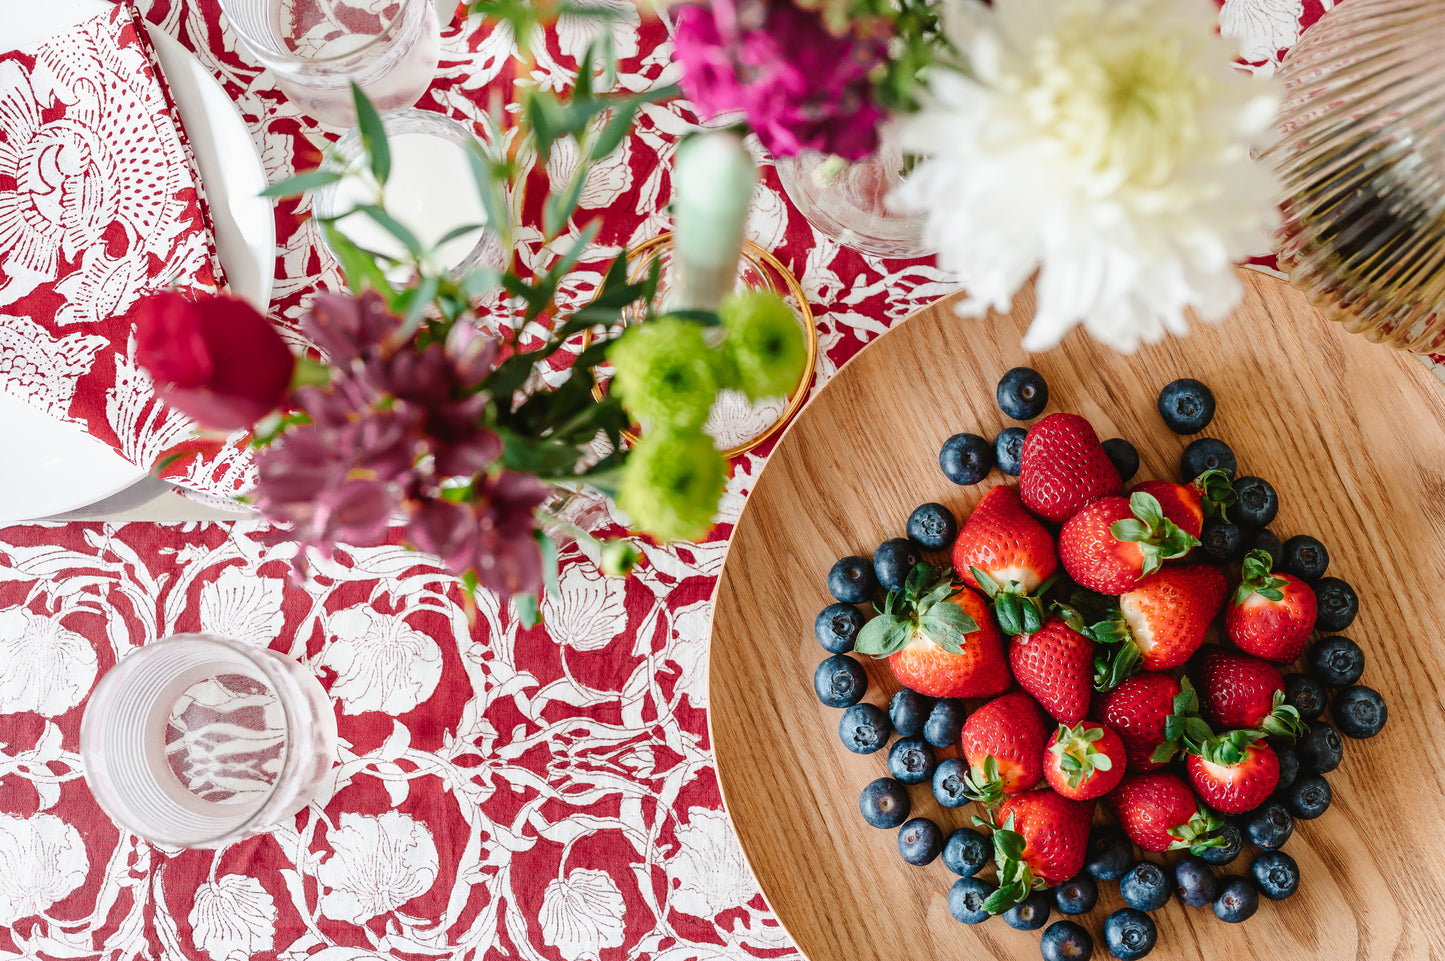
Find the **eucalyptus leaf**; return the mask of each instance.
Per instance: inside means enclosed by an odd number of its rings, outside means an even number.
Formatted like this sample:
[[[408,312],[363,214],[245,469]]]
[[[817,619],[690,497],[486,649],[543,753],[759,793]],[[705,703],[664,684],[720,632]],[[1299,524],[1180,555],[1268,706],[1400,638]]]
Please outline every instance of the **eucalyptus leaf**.
[[[269,186],[259,194],[260,197],[272,199],[298,196],[306,192],[335,183],[343,179],[345,175],[340,171],[324,169],[314,169],[296,175]]]
[[[513,594],[513,601],[517,611],[520,624],[523,629],[530,629],[542,623],[538,599],[535,593]]]
[[[357,211],[366,215],[389,233],[402,244],[413,257],[420,259],[424,254],[424,248],[413,232],[382,208],[374,204],[359,205]]]
[[[351,85],[352,93],[362,145],[369,157],[370,169],[377,183],[384,186],[389,178],[391,167],[391,153],[382,119],[370,100],[358,84],[353,81]]]
[[[542,559],[542,569],[546,593],[554,598],[560,596],[559,579],[559,553],[556,543],[548,536],[539,529],[534,529],[533,534],[538,543]]]
[[[380,293],[390,301],[394,296],[394,291],[375,259],[355,244],[331,223],[323,223],[321,228],[329,246],[336,254],[348,285],[355,294],[369,288]]]

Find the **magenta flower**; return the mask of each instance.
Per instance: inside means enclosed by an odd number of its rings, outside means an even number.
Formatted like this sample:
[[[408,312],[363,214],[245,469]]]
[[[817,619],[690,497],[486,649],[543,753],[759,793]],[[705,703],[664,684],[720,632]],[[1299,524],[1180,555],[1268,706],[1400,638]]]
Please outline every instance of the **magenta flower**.
[[[439,555],[445,567],[458,571],[474,571],[481,586],[506,594],[539,592],[543,586],[542,555],[534,531],[533,511],[551,497],[547,487],[530,476],[504,471],[496,477],[478,477],[472,501],[457,503],[434,499],[418,503],[412,508],[406,534],[418,549]]]

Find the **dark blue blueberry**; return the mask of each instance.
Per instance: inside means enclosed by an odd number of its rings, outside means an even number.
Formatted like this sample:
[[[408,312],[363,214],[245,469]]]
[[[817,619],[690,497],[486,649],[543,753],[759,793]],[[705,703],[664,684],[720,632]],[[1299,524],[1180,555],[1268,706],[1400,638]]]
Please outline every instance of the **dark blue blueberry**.
[[[1284,543],[1282,570],[1308,582],[1312,582],[1323,576],[1328,566],[1329,556],[1326,548],[1320,541],[1310,535],[1296,535],[1287,539]]]
[[[953,873],[963,876],[973,876],[994,859],[994,849],[991,841],[980,832],[971,828],[958,828],[950,834],[944,846],[942,858],[944,865]]]
[[[906,820],[911,809],[911,802],[906,786],[894,779],[883,777],[870,782],[861,793],[859,803],[860,812],[867,823],[876,828],[889,829],[898,827]]]
[[[1283,545],[1278,536],[1268,529],[1258,529],[1244,532],[1243,554],[1247,554],[1253,550],[1262,550],[1270,555],[1272,569],[1280,569],[1283,557]]]
[[[1258,892],[1253,882],[1249,878],[1235,876],[1225,879],[1219,895],[1213,903],[1213,911],[1219,919],[1228,923],[1240,923],[1253,916],[1258,908]]]
[[[1310,820],[1320,817],[1328,808],[1332,799],[1332,792],[1325,778],[1318,774],[1307,774],[1299,777],[1296,782],[1282,794],[1295,818],[1306,820]]]
[[[1174,878],[1175,892],[1181,902],[1192,907],[1196,907],[1211,903],[1218,895],[1218,882],[1209,865],[1201,858],[1191,855],[1185,855],[1174,865]]]
[[[1237,496],[1237,503],[1229,509],[1230,518],[1242,528],[1256,529],[1266,527],[1274,520],[1279,508],[1279,500],[1275,489],[1264,479],[1253,476],[1246,476],[1233,481],[1233,488]]]
[[[1076,915],[1085,914],[1092,910],[1097,902],[1098,888],[1096,880],[1086,872],[1082,872],[1073,878],[1058,885],[1054,890],[1055,902],[1060,912],[1066,915]]]
[[[1235,524],[1215,519],[1204,522],[1201,538],[1200,552],[1213,563],[1222,564],[1240,559],[1244,552],[1243,547],[1244,535],[1241,529]]]
[[[1297,891],[1300,881],[1300,873],[1296,861],[1290,856],[1281,851],[1268,851],[1256,858],[1251,867],[1251,874],[1261,894],[1272,900],[1285,900]]]
[[[1302,770],[1323,774],[1334,770],[1343,760],[1343,743],[1337,731],[1327,723],[1318,722],[1311,725],[1307,733],[1297,741],[1296,748]]]
[[[1239,827],[1233,823],[1226,822],[1212,834],[1212,837],[1222,838],[1223,843],[1204,849],[1200,856],[1202,860],[1212,865],[1220,866],[1229,864],[1238,856],[1243,846],[1243,836]]]
[[[828,590],[839,602],[855,604],[870,602],[877,589],[872,563],[866,558],[854,555],[839,559],[831,569],[828,576]]]
[[[957,522],[952,512],[941,504],[930,502],[919,506],[909,516],[906,527],[907,535],[921,548],[934,551],[950,549],[957,533]]]
[[[923,733],[924,738],[935,747],[948,747],[956,745],[959,741],[963,725],[968,717],[963,701],[953,698],[942,698],[935,703],[924,726]]]
[[[1045,892],[1037,891],[1021,902],[1008,909],[1002,916],[1009,926],[1018,930],[1032,931],[1042,927],[1048,921],[1051,911],[1052,898]]]
[[[1208,470],[1221,470],[1232,480],[1238,466],[1232,449],[1224,442],[1213,438],[1201,438],[1190,443],[1181,455],[1180,466],[1181,478],[1187,483]]]
[[[816,694],[821,702],[827,707],[844,708],[858,704],[866,692],[868,684],[866,670],[857,661],[845,654],[835,654],[822,661],[816,668],[813,680]]]
[[[887,540],[876,549],[873,557],[874,573],[878,584],[886,591],[902,591],[909,574],[922,559],[920,549],[909,539],[904,536]]]
[[[1112,438],[1102,442],[1102,446],[1106,454],[1120,476],[1121,481],[1128,482],[1137,472],[1140,465],[1139,455],[1133,444],[1124,438]]]
[[[1134,862],[1134,845],[1120,829],[1107,826],[1096,826],[1091,830],[1088,840],[1084,870],[1095,879],[1103,881],[1117,881],[1125,875]]]
[[[1045,930],[1041,938],[1040,949],[1043,961],[1090,961],[1093,949],[1093,939],[1087,930],[1075,922],[1063,920],[1054,923]]]
[[[934,699],[920,694],[908,688],[900,688],[889,701],[889,714],[894,730],[902,737],[909,738],[921,735],[926,720],[935,703]]]
[[[897,844],[900,855],[907,863],[920,866],[930,863],[938,857],[943,847],[943,834],[937,823],[926,817],[915,817],[904,823],[899,830]]]
[[[994,440],[995,460],[1001,472],[1009,476],[1017,476],[1021,473],[1022,447],[1028,431],[1021,427],[1010,427],[1000,432]]]
[[[1291,673],[1284,676],[1285,686],[1285,704],[1294,707],[1304,721],[1311,722],[1321,717],[1326,707],[1327,699],[1325,688],[1318,679],[1306,674]]]
[[[993,467],[995,460],[993,446],[981,436],[969,433],[960,433],[950,437],[944,442],[939,455],[939,463],[944,474],[950,481],[960,485],[972,485],[981,481]]]
[[[930,779],[936,764],[933,748],[920,738],[911,737],[897,740],[889,750],[887,762],[890,775],[905,784],[917,784]]]
[[[1332,706],[1332,716],[1340,732],[1349,737],[1357,739],[1369,738],[1379,733],[1387,723],[1388,711],[1384,698],[1376,691],[1364,685],[1354,685],[1337,694]]]
[[[1316,629],[1323,632],[1335,632],[1347,629],[1353,622],[1358,612],[1358,598],[1353,588],[1344,580],[1333,577],[1323,577],[1313,584],[1317,604]]]
[[[983,903],[996,889],[996,885],[984,879],[970,876],[957,879],[950,889],[948,896],[948,910],[957,921],[971,925],[980,923],[990,917],[989,912],[983,908]]]
[[[1160,393],[1157,403],[1158,410],[1166,425],[1172,432],[1185,435],[1198,433],[1206,428],[1215,414],[1216,404],[1212,391],[1198,380],[1183,378],[1166,385]],[[1199,474],[1188,475],[1187,480],[1191,480]]]
[[[852,650],[859,630],[865,621],[864,614],[853,604],[833,603],[824,608],[815,619],[815,636],[822,647],[831,653],[838,654],[846,653]]]
[[[1275,850],[1280,848],[1288,841],[1294,829],[1294,818],[1282,804],[1273,801],[1262,805],[1249,814],[1245,824],[1245,832],[1253,845],[1263,850]]]
[[[1120,894],[1126,905],[1144,912],[1157,910],[1167,903],[1171,895],[1171,887],[1164,868],[1150,861],[1140,861],[1120,880]]]
[[[996,394],[998,405],[1004,414],[1016,420],[1030,420],[1040,415],[1047,405],[1049,394],[1047,383],[1041,374],[1029,367],[1015,367],[1006,372],[998,383]]]
[[[1323,638],[1313,644],[1307,652],[1306,663],[1308,672],[1328,687],[1345,687],[1355,683],[1362,676],[1365,665],[1364,653],[1360,646],[1350,638],[1337,635]]]
[[[1276,739],[1271,739],[1270,744],[1278,758],[1280,770],[1276,790],[1282,790],[1290,786],[1298,776],[1300,769],[1299,758],[1292,745],[1278,743]]]
[[[968,766],[960,758],[947,758],[939,762],[933,774],[932,785],[933,794],[940,805],[951,808],[960,807],[970,802],[966,780],[968,773]]]
[[[891,733],[891,724],[886,713],[874,704],[855,704],[845,711],[839,725],[839,735],[845,746],[854,753],[863,754],[873,753],[883,747]]]
[[[1114,911],[1106,918],[1104,926],[1104,938],[1107,949],[1121,961],[1136,961],[1151,952],[1157,940],[1157,929],[1153,921],[1142,911],[1126,907]]]

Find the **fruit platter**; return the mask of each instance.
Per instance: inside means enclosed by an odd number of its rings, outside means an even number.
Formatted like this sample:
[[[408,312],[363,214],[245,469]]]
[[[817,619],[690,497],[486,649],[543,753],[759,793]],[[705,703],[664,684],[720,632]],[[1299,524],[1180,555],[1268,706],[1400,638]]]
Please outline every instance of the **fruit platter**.
[[[1033,305],[1021,294],[1011,314],[964,322],[942,301],[910,317],[852,359],[800,414],[774,450],[738,522],[716,593],[709,665],[710,728],[725,805],[763,895],[807,958],[1402,958],[1429,957],[1445,936],[1445,896],[1433,882],[1445,816],[1445,704],[1445,390],[1421,364],[1338,330],[1280,281],[1241,271],[1246,300],[1229,320],[1123,357],[1075,336],[1051,353],[1029,356],[1016,347]]]

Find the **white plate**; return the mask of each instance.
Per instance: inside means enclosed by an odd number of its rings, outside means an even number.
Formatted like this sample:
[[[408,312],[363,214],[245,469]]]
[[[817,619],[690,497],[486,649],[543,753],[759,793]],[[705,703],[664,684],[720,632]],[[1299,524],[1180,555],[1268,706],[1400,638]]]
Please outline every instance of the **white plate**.
[[[197,161],[214,225],[218,255],[234,292],[264,311],[269,304],[274,273],[275,233],[271,203],[257,195],[267,186],[265,171],[249,129],[223,88],[192,54],[166,33],[148,24],[149,33]],[[45,517],[94,504],[146,479],[148,472],[128,462],[76,425],[59,422],[0,392],[0,518],[1,522]],[[55,0],[8,4],[0,14],[0,46],[7,50],[27,47],[112,8],[105,0]]]

